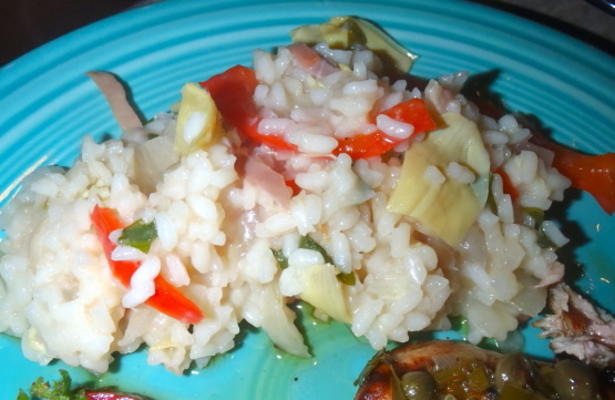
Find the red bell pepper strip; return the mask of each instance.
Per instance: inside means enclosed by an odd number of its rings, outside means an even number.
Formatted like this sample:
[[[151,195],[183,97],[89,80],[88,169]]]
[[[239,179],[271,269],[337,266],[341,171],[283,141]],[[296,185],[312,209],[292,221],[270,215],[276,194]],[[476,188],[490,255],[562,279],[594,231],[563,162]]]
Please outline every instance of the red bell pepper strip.
[[[264,144],[275,150],[297,151],[297,146],[286,141],[283,136],[274,134],[266,135],[258,133],[258,124],[260,120],[257,107],[252,98],[253,94],[258,82],[252,69],[239,65],[238,65],[199,84],[209,91],[224,121],[229,125],[237,129],[240,135],[257,144]],[[334,154],[347,153],[354,159],[370,157],[380,155],[390,150],[404,140],[388,137],[379,130],[370,134],[358,135],[340,140],[338,147],[334,150]],[[413,134],[435,129],[437,125],[430,115],[424,102],[420,99],[411,99],[384,111],[383,114],[387,115],[396,120],[412,124],[414,128]]]
[[[339,146],[334,150],[334,154],[347,153],[354,159],[365,158],[382,155],[407,139],[401,139],[389,137],[380,130],[374,132],[369,134],[360,134],[339,140]],[[414,135],[437,128],[437,124],[431,116],[423,100],[419,99],[412,99],[396,105],[386,110],[381,113],[401,122],[412,124],[414,128],[412,135]]]
[[[130,286],[130,279],[139,266],[139,262],[133,261],[118,261],[112,260],[111,255],[116,246],[109,238],[109,234],[118,229],[123,229],[124,227],[117,214],[113,209],[100,207],[96,205],[91,214],[91,219],[99,240],[103,247],[109,265],[114,276],[126,287]],[[149,305],[161,312],[184,323],[191,324],[196,324],[204,317],[198,306],[185,296],[175,287],[159,275],[154,281],[155,285],[155,293],[145,303]]]
[[[91,390],[93,391],[87,390],[89,391],[85,391],[85,396],[87,400],[144,400],[144,398],[123,393],[119,393],[107,391],[101,391]]]
[[[615,211],[615,153],[607,153],[600,155],[587,155],[565,147],[549,140],[543,136],[535,135],[532,139],[533,142],[554,152],[553,166],[562,174],[570,179],[573,187],[590,193],[608,214],[613,214]]]
[[[501,176],[503,188],[503,192],[510,195],[511,199],[514,201],[519,198],[520,194],[516,187],[512,184],[511,180],[507,173],[501,168],[499,168],[494,172]]]
[[[258,124],[260,120],[257,107],[252,98],[255,89],[258,84],[254,71],[241,65],[237,65],[220,74],[216,75],[199,84],[209,91],[225,123],[237,129],[240,135],[258,144],[265,144],[276,150],[296,150],[296,146],[285,141],[283,135],[266,135],[258,133]]]

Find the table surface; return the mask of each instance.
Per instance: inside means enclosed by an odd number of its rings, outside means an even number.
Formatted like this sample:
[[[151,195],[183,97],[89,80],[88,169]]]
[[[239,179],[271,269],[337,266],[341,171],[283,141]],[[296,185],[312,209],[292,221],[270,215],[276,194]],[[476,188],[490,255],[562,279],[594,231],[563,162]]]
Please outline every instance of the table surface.
[[[32,49],[46,42],[89,23],[131,8],[157,1],[157,0],[48,0],[43,1],[31,0],[0,0],[0,35],[3,39],[0,49],[0,65],[3,65]],[[470,0],[478,3],[510,12],[562,31],[614,55],[615,51],[615,18],[585,0]],[[591,0],[596,3],[604,0]]]

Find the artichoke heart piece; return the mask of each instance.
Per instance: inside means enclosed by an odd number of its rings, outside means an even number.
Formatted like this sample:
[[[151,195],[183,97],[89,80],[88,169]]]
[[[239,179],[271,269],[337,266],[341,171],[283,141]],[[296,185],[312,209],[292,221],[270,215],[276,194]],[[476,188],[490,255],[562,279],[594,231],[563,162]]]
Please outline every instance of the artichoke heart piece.
[[[425,233],[441,238],[450,245],[455,246],[461,241],[484,207],[486,195],[476,193],[476,185],[463,183],[449,177],[445,178],[444,182],[436,183],[427,178],[426,169],[432,165],[443,172],[451,162],[456,162],[472,170],[479,180],[484,180],[490,170],[490,159],[476,124],[458,113],[447,113],[442,115],[446,127],[429,133],[425,140],[414,144],[406,151],[399,180],[389,200],[387,207],[389,211],[406,215],[414,219]],[[488,190],[488,185],[479,185],[484,190]]]
[[[181,90],[182,97],[178,113],[175,140],[175,149],[179,154],[184,155],[188,154],[200,149],[205,149],[218,140],[223,135],[222,119],[212,98],[209,92],[194,83],[186,83]]]
[[[328,264],[316,264],[308,266],[302,268],[302,279],[305,283],[303,290],[299,295],[301,299],[322,311],[337,321],[350,323],[352,319],[347,304],[343,286],[338,280],[335,266]]]
[[[345,49],[350,49],[352,45],[359,44],[364,46],[377,54],[382,60],[384,65],[394,65],[399,71],[407,72],[418,57],[403,47],[379,27],[368,20],[347,16],[332,17],[328,22],[317,25],[307,25],[296,28],[291,33],[293,42],[298,43],[314,44],[325,42],[332,48]]]

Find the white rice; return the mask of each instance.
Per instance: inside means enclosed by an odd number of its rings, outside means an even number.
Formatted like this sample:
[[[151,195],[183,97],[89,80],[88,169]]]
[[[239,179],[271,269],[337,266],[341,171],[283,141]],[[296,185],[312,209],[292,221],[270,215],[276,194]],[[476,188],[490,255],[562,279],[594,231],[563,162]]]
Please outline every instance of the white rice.
[[[195,151],[167,169],[151,193],[140,190],[135,176],[134,154],[147,132],[175,136],[174,113],[161,113],[140,132],[129,132],[124,141],[112,140],[98,144],[85,137],[81,157],[66,174],[50,168],[37,173],[2,212],[1,226],[8,236],[0,244],[0,331],[21,337],[25,356],[44,365],[55,358],[102,373],[107,369],[114,352],[131,353],[144,343],[148,346],[148,361],[180,374],[193,363],[204,366],[212,356],[231,350],[242,320],[263,329],[278,346],[294,348],[299,355],[307,355],[307,348],[293,321],[295,316],[286,303],[303,291],[302,268],[326,262],[318,251],[299,248],[300,237],[308,234],[328,252],[339,272],[356,272],[357,283],[343,286],[353,334],[365,337],[374,348],[383,348],[389,340],[407,341],[410,332],[447,325],[446,315],[462,314],[468,318],[472,343],[486,336],[502,339],[517,326],[519,317],[535,316],[545,305],[546,288],[541,286],[562,272],[553,249],[538,246],[536,228],[524,225],[520,207],[546,208],[559,199],[570,182],[553,169],[547,153],[527,143],[529,133],[511,114],[497,120],[479,115],[476,107],[457,93],[468,75],[460,72],[430,82],[424,93],[400,80],[390,85],[388,79],[375,78],[382,63],[368,50],[339,51],[322,44],[315,48],[327,58],[350,67],[320,78],[308,75],[283,47],[274,55],[261,51],[254,52],[254,66],[259,83],[253,96],[263,115],[257,129],[264,135],[281,134],[304,154],[284,159],[300,190],[284,207],[274,201],[259,186],[244,182],[236,172],[231,142],[225,138],[205,151]],[[516,202],[504,192],[501,178],[494,173],[491,193],[496,207],[486,206],[460,245],[451,249],[420,233],[420,226],[407,217],[392,213],[385,207],[400,175],[401,154],[354,161],[345,154],[330,156],[340,138],[377,128],[398,139],[408,138],[415,128],[380,114],[374,123],[366,115],[372,109],[384,110],[411,98],[426,98],[439,112],[455,110],[478,123],[495,169],[502,167],[521,195]],[[116,209],[125,224],[141,219],[155,222],[157,236],[148,255],[129,246],[116,246],[112,259],[141,261],[128,289],[116,283],[92,229],[89,215],[95,204]],[[163,314],[144,304],[154,292],[154,279],[160,275],[187,294],[207,316],[193,327]],[[443,171],[433,165],[426,168],[424,177],[437,186],[450,179],[463,183],[474,182],[476,175],[469,167],[453,162]],[[558,247],[567,240],[552,221],[544,221],[540,229]],[[288,259],[288,268],[280,271],[271,249],[280,249]],[[188,142],[195,128],[189,125],[184,133]],[[112,242],[117,242],[119,231],[112,234]]]

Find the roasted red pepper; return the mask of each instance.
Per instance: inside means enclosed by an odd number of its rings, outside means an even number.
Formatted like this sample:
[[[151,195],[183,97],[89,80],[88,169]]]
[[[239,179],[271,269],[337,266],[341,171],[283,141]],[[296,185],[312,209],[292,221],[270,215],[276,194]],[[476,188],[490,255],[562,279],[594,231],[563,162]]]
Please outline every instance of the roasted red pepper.
[[[266,135],[258,133],[258,124],[260,120],[257,107],[252,98],[253,94],[258,82],[252,69],[238,65],[201,83],[201,86],[209,91],[226,124],[236,128],[243,137],[257,144],[264,144],[276,150],[283,150],[296,151],[297,147],[293,144],[286,141],[282,135]],[[370,157],[380,155],[390,150],[404,140],[389,137],[379,131],[370,134],[358,135],[345,139],[340,140],[338,147],[334,150],[334,154],[347,153],[354,159]],[[435,129],[437,125],[430,115],[424,102],[419,99],[413,99],[396,105],[382,113],[396,120],[412,124],[414,128],[413,134]]]
[[[240,135],[258,144],[265,144],[275,150],[296,150],[296,146],[285,141],[282,135],[265,135],[258,133],[258,124],[260,120],[257,107],[252,98],[255,89],[258,83],[253,70],[243,66],[237,65],[220,74],[214,76],[199,85],[208,90],[214,101],[226,124],[237,129]]]
[[[553,142],[542,136],[536,135],[532,140],[534,143],[547,148],[554,152],[554,156],[553,165],[558,171],[571,180],[572,186],[578,189],[589,192],[609,215],[615,212],[615,153],[608,153],[600,155],[588,155],[565,147]]]
[[[114,276],[127,288],[130,284],[130,279],[139,266],[139,262],[133,261],[118,261],[112,260],[111,255],[116,246],[109,238],[109,234],[118,229],[123,229],[124,227],[115,210],[112,209],[95,206],[91,216],[91,220],[105,253],[108,262]],[[146,303],[161,312],[184,323],[195,324],[199,322],[204,316],[198,306],[180,292],[177,288],[172,285],[161,276],[159,276],[154,280],[155,286],[155,293],[148,299]]]
[[[354,159],[365,158],[382,155],[407,139],[391,138],[379,130],[369,134],[361,134],[339,140],[339,146],[334,150],[334,154],[347,153]],[[398,121],[413,125],[414,129],[412,135],[435,129],[438,126],[431,116],[423,100],[419,99],[412,99],[401,103],[382,112],[384,114]]]
[[[512,183],[508,174],[501,168],[499,168],[494,172],[501,176],[503,187],[503,192],[510,195],[511,200],[515,201],[520,196],[519,192],[516,188]]]

